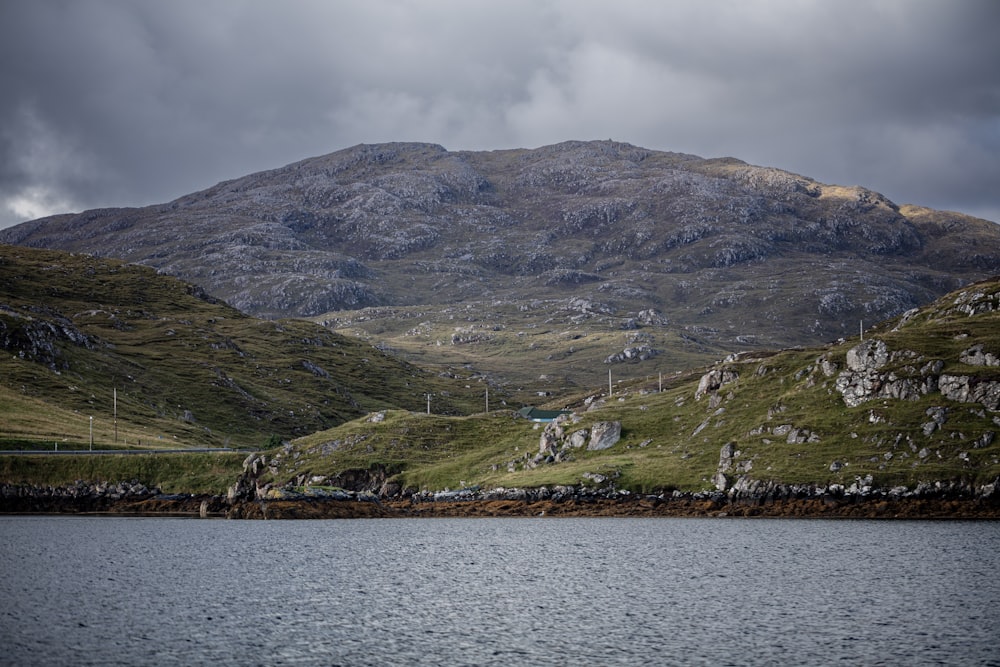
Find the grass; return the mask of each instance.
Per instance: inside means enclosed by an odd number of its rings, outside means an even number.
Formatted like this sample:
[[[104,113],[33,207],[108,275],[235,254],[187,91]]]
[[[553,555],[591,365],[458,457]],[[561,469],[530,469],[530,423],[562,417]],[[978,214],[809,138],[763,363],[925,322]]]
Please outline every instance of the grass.
[[[639,492],[712,489],[723,446],[731,443],[737,452],[733,466],[725,471],[731,482],[742,475],[765,482],[848,486],[870,475],[876,487],[909,486],[946,479],[986,484],[1000,477],[1000,439],[994,438],[997,420],[980,404],[959,404],[933,392],[915,400],[875,399],[849,409],[835,386],[837,374],[845,368],[847,350],[859,342],[857,338],[834,345],[751,355],[732,361],[659,378],[641,378],[618,382],[610,399],[605,388],[568,395],[544,407],[576,406],[580,421],[566,430],[589,428],[597,421],[620,421],[622,440],[607,451],[574,450],[569,461],[530,467],[522,464],[537,452],[541,428],[513,418],[511,413],[447,418],[396,411],[377,423],[362,419],[293,442],[292,453],[280,458],[273,481],[280,484],[296,473],[331,475],[342,469],[383,466],[403,485],[430,490],[465,486],[516,487],[585,483],[587,473],[608,475],[617,487]],[[896,355],[881,373],[920,378],[920,368],[930,360],[942,359],[945,372],[970,374],[982,382],[1000,379],[997,367],[970,367],[957,360],[962,352],[978,342],[996,354],[1000,317],[996,311],[970,317],[950,306],[955,297],[946,297],[899,327],[895,321],[869,329],[866,336],[881,338]],[[732,370],[738,378],[715,391],[696,398],[699,379],[711,368]],[[945,427],[926,433],[930,408],[947,408]],[[836,364],[837,371],[827,377],[820,358]],[[587,396],[601,396],[589,410],[582,404]],[[986,292],[1000,293],[1000,283],[986,283]]]
[[[106,260],[0,246],[0,333],[7,353],[0,361],[0,444],[11,448],[89,447],[91,415],[95,446],[177,447],[222,446],[267,449],[267,482],[296,486],[347,471],[380,469],[403,487],[426,490],[592,484],[593,474],[604,475],[618,488],[644,493],[712,489],[722,448],[730,443],[738,453],[725,475],[786,484],[849,485],[870,475],[879,487],[949,480],[987,483],[1000,477],[998,418],[979,404],[958,404],[935,392],[913,400],[876,399],[849,409],[834,384],[857,337],[824,347],[752,353],[733,360],[650,374],[645,365],[614,365],[612,396],[608,396],[607,367],[599,358],[634,334],[607,319],[598,327],[577,326],[572,312],[538,306],[536,312],[440,308],[432,313],[401,309],[396,321],[381,316],[377,342],[360,327],[364,313],[347,314],[337,327],[358,326],[347,338],[306,320],[257,320],[197,295],[195,288],[144,269]],[[1000,282],[976,284],[931,304],[902,324],[898,319],[867,329],[865,336],[882,339],[894,355],[880,373],[919,378],[926,363],[940,359],[944,372],[969,375],[979,382],[1000,381],[1000,367],[966,365],[958,357],[976,343],[1000,355]],[[0,481],[63,484],[79,479],[136,479],[169,492],[223,492],[238,476],[243,455],[3,457]],[[575,409],[579,419],[566,430],[590,429],[597,421],[620,421],[622,440],[606,451],[571,450],[568,461],[527,465],[538,451],[542,427],[513,416],[522,404]],[[685,361],[704,359],[712,349],[666,328],[652,337]],[[696,396],[700,378],[712,369],[731,371],[736,379],[705,395]],[[932,407],[948,410],[943,428],[924,431]],[[398,354],[373,348],[368,342],[407,348]],[[117,387],[117,443],[115,438],[112,390]],[[422,356],[431,370],[399,360]],[[820,358],[838,366],[833,376],[824,374]],[[492,412],[483,413],[488,374]],[[432,395],[432,414],[426,414],[427,393]],[[970,317],[970,304],[983,307]]]
[[[222,494],[236,481],[246,455],[242,453],[185,453],[179,454],[81,455],[64,456],[32,455],[0,457],[0,478],[6,484],[30,484],[55,487],[72,485],[77,481],[116,483],[126,481],[138,481],[150,488],[159,487],[164,493]]]
[[[626,329],[627,318],[600,314],[585,314],[567,306],[567,300],[535,300],[528,306],[502,302],[478,303],[472,306],[408,307],[379,308],[334,313],[313,319],[347,336],[358,338],[421,366],[432,368],[463,368],[488,378],[512,405],[535,402],[539,391],[560,396],[605,382],[609,368],[616,380],[652,377],[696,366],[724,357],[728,352],[679,328],[660,326]],[[659,353],[644,362],[607,363],[606,359],[640,343],[655,349]]]
[[[303,320],[264,321],[248,317],[220,303],[200,297],[197,288],[148,269],[116,261],[0,245],[0,337],[8,351],[0,360],[0,440],[15,442],[90,442],[90,416],[94,418],[94,443],[114,444],[115,395],[117,391],[118,441],[150,446],[213,446],[258,447],[273,433],[287,439],[339,424],[373,409],[421,407],[427,393],[433,394],[436,410],[461,415],[480,409],[482,389],[464,377],[427,371],[384,354],[359,340],[346,338]]]

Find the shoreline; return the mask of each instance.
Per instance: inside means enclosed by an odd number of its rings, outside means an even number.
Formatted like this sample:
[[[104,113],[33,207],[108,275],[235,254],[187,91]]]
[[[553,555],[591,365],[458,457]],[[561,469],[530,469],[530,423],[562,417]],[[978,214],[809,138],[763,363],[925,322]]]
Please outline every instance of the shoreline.
[[[905,520],[1000,520],[1000,498],[898,498],[718,499],[672,498],[529,500],[345,500],[324,498],[229,501],[223,496],[155,496],[116,499],[98,498],[0,498],[0,515],[76,515],[122,517],[175,517],[262,520],[382,518],[590,517],[712,518],[888,519]]]

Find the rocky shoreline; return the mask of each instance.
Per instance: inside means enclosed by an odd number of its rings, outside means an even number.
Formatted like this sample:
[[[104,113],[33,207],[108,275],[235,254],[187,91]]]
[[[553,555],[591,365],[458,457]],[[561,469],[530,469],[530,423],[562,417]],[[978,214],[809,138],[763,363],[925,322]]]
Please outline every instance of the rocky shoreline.
[[[679,493],[642,496],[619,491],[558,493],[545,490],[509,490],[504,494],[472,492],[440,494],[415,494],[408,497],[383,498],[371,493],[348,492],[312,494],[302,493],[267,499],[243,499],[213,495],[164,494],[137,484],[125,483],[103,487],[79,483],[71,487],[37,487],[25,485],[0,485],[0,514],[43,514],[188,517],[243,519],[426,518],[453,517],[735,517],[883,519],[1000,519],[1000,494],[993,493],[993,485],[973,491],[958,485],[944,485],[905,495],[870,490],[863,494],[830,493],[811,495],[758,494],[752,496],[718,492]]]

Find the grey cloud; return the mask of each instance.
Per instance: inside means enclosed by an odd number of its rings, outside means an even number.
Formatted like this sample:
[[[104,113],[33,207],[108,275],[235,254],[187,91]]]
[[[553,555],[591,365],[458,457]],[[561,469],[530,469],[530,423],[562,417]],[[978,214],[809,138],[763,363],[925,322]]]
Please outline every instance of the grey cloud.
[[[156,2],[51,0],[0,4],[0,225],[68,208],[156,203],[234,177],[367,141],[432,141],[453,149],[485,149],[543,145],[567,139],[613,138],[656,149],[736,157],[801,173],[823,181],[870,186],[895,200],[1000,217],[994,183],[1000,181],[1000,47],[993,34],[1000,25],[1000,3],[903,0],[673,2],[576,0],[473,2],[456,0],[253,3]]]

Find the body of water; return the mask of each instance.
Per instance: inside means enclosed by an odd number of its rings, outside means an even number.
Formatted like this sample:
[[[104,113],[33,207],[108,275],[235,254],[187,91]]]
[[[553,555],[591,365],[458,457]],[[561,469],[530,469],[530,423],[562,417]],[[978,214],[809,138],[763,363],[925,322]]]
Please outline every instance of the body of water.
[[[401,519],[255,522],[158,518],[0,517],[0,665],[865,665],[1000,665],[1000,577],[1000,522],[935,522],[701,519]]]

